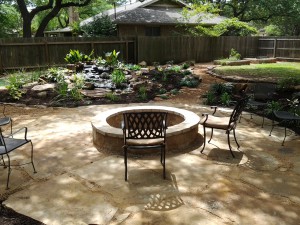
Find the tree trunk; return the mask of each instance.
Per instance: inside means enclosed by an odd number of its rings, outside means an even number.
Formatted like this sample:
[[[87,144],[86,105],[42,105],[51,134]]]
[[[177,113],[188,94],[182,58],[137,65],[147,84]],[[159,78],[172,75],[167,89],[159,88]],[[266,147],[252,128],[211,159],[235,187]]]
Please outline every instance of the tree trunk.
[[[27,16],[23,16],[23,37],[26,38],[30,38],[32,34],[31,31],[31,22],[32,22],[30,17],[29,15]]]
[[[40,24],[35,35],[35,37],[42,37],[44,36],[44,32],[50,20],[51,20],[55,17],[56,17],[59,12],[61,8],[59,7],[54,7],[43,19]]]

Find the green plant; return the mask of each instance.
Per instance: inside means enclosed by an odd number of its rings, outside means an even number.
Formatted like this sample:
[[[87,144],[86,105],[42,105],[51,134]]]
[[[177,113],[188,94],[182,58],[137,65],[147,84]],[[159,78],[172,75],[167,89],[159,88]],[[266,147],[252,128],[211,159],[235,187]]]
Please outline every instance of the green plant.
[[[187,69],[191,66],[189,64],[185,62],[182,66],[182,69]]]
[[[54,67],[50,68],[46,71],[45,78],[48,80],[46,81],[53,82],[57,82],[60,78],[60,76],[64,76],[62,74],[62,70],[58,68]]]
[[[185,76],[192,74],[192,72],[188,70],[185,70],[181,73]]]
[[[177,89],[173,89],[169,92],[173,95],[177,95],[179,92],[179,90]]]
[[[110,100],[110,101],[115,102],[120,100],[120,97],[113,92],[110,92],[106,94],[105,97]]]
[[[164,94],[159,97],[162,99],[169,99],[169,96]]]
[[[221,95],[220,99],[221,103],[222,104],[226,106],[228,106],[230,104],[231,98],[230,94],[229,94],[226,92],[225,92]]]
[[[84,30],[84,35],[89,36],[112,36],[116,35],[117,28],[115,23],[113,23],[110,17],[106,15],[105,16],[97,17],[98,18],[95,17],[93,21],[86,25],[82,27],[83,32]]]
[[[294,87],[295,86],[300,85],[300,77],[292,76],[287,76],[289,77],[284,77],[279,80],[278,83],[278,88],[282,90],[285,89],[290,89]]]
[[[194,88],[198,86],[199,84],[199,80],[189,76],[186,76],[182,78],[180,82],[181,87],[182,86],[186,86],[192,88]]]
[[[241,58],[241,54],[239,54],[236,50],[232,48],[230,51],[229,59],[240,60]]]
[[[158,92],[160,94],[164,94],[168,91],[164,88],[160,88]]]
[[[210,90],[215,94],[219,96],[221,96],[223,93],[228,92],[226,93],[231,93],[233,89],[233,84],[231,83],[215,83],[211,85]]]
[[[79,52],[79,50],[76,50],[70,49],[70,51],[66,56],[64,59],[65,59],[65,61],[71,64],[74,64],[79,62],[82,61],[82,53]]]
[[[139,65],[133,64],[129,64],[125,66],[127,67],[126,68],[130,70],[137,71],[141,69],[141,66]]]
[[[217,103],[216,102],[216,98],[215,93],[211,92],[213,91],[208,91],[206,95],[206,99],[205,104],[210,105]]]
[[[127,80],[126,79],[125,75],[123,71],[118,69],[114,69],[112,73],[112,82],[117,86],[115,87],[120,87],[122,83],[123,83]]]
[[[281,109],[282,109],[282,104],[281,106],[280,102],[276,101],[271,101],[267,103],[266,113],[269,115],[272,114],[273,111],[277,111]]]
[[[38,81],[42,74],[42,71],[40,70],[35,70],[37,71],[33,71],[30,76],[29,80],[31,81],[29,82],[33,82]]]
[[[89,55],[84,54],[80,54],[82,55],[82,60],[81,58],[82,62],[89,62],[93,60],[93,57],[92,57],[94,53],[94,51],[93,49]]]
[[[114,66],[118,64],[118,57],[120,52],[116,52],[116,50],[111,51],[113,52],[109,52],[105,53],[105,61],[108,66]]]
[[[169,71],[179,73],[181,70],[182,69],[181,66],[177,65],[173,65],[175,66],[171,66],[168,70]]]
[[[11,74],[8,78],[8,85],[5,87],[8,89],[9,93],[12,98],[17,100],[21,98],[23,93],[21,89],[24,82],[23,78],[22,73],[18,74]]]
[[[148,98],[147,92],[147,88],[145,86],[141,86],[138,90],[138,98],[143,101],[147,100]]]

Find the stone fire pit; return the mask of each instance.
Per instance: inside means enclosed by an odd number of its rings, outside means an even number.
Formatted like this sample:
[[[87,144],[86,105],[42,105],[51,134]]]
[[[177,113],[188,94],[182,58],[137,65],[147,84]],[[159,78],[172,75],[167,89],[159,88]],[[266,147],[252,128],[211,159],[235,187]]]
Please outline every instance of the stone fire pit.
[[[186,149],[192,146],[199,140],[198,125],[200,120],[199,116],[192,112],[182,109],[172,107],[158,106],[136,106],[132,107],[126,107],[118,108],[106,111],[98,115],[92,123],[93,141],[94,144],[98,150],[110,153],[122,154],[123,139],[123,135],[121,127],[122,115],[125,112],[136,111],[134,112],[153,111],[157,111],[168,112],[168,118],[167,123],[168,127],[167,132],[167,151],[175,151],[175,152]]]

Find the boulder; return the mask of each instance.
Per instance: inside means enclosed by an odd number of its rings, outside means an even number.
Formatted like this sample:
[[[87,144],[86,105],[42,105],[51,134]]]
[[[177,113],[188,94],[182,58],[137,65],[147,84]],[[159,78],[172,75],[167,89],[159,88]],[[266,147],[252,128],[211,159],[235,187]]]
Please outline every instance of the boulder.
[[[148,64],[144,61],[141,62],[137,65],[140,65],[142,67],[146,67],[147,65]]]
[[[38,85],[37,85],[31,88],[31,91],[36,92],[50,91],[54,91],[54,90],[56,86],[54,83],[46,83],[48,84]]]

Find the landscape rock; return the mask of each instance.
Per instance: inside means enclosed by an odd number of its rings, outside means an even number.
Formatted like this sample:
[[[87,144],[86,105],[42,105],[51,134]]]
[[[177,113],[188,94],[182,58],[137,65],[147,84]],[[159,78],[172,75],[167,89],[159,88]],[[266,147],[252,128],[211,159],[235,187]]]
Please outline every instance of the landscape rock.
[[[140,65],[142,67],[146,67],[147,65],[148,64],[144,61],[141,62],[137,65]]]
[[[106,94],[112,91],[109,90],[104,88],[97,88],[93,90],[82,90],[81,93],[85,96],[91,98],[101,98],[105,97]]]
[[[54,90],[56,86],[54,83],[46,83],[48,84],[38,85],[34,86],[31,90],[31,91],[36,92],[50,91],[54,91]]]

